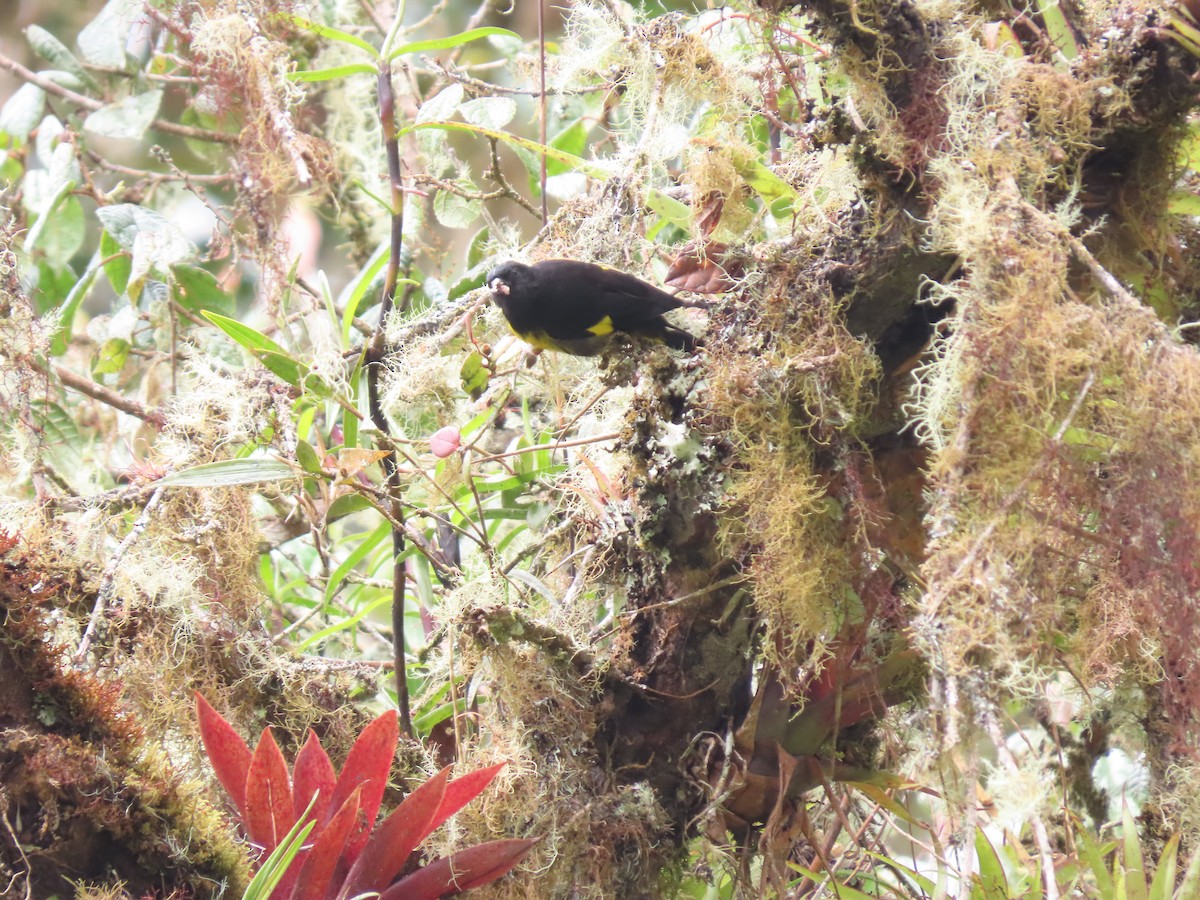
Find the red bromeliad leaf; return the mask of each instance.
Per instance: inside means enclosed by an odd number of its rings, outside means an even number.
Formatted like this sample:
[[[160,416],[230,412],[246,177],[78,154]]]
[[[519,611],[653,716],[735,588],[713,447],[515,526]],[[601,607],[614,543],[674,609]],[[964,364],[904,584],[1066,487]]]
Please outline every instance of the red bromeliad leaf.
[[[502,762],[495,765],[468,773],[451,781],[447,784],[441,804],[427,830],[418,840],[422,840],[451,816],[482,792],[507,763]]]
[[[409,856],[429,830],[429,826],[439,811],[444,797],[449,771],[447,767],[410,793],[405,799],[372,833],[369,841],[348,874],[338,900],[373,891],[383,891],[403,868]]]
[[[375,822],[386,786],[399,736],[397,713],[393,710],[382,714],[365,728],[351,749],[330,799],[329,810],[338,810],[356,787],[362,786],[360,828],[348,840],[344,855],[351,863],[355,860],[370,836],[371,827]]]
[[[538,841],[532,840],[499,840],[473,846],[435,861],[400,880],[382,893],[379,900],[429,900],[450,895],[495,881],[524,859]]]
[[[295,815],[286,762],[267,726],[264,730],[252,757],[246,777],[246,810],[244,824],[250,840],[264,848],[264,856],[273,850],[295,822]]]
[[[323,828],[315,829],[317,834],[302,864],[298,862],[292,866],[300,866],[300,876],[290,900],[324,900],[333,893],[335,873],[346,841],[358,818],[362,786],[356,788]]]
[[[252,756],[247,744],[225,719],[210,705],[200,693],[196,691],[195,696],[201,737],[207,755],[220,782],[233,801],[243,821],[246,817],[245,800],[245,783]]]
[[[315,734],[310,730],[307,740],[297,755],[293,770],[293,787],[294,813],[297,819],[303,814],[315,794],[316,800],[313,806],[312,817],[318,824],[318,829],[327,819],[337,778],[334,767]]]

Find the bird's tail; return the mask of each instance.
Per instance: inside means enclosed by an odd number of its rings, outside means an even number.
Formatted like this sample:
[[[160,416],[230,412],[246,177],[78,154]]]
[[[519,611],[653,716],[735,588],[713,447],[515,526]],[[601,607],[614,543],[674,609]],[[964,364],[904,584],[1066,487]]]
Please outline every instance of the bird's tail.
[[[654,335],[658,339],[673,349],[688,353],[693,352],[696,346],[696,339],[686,330],[664,322],[660,331]]]

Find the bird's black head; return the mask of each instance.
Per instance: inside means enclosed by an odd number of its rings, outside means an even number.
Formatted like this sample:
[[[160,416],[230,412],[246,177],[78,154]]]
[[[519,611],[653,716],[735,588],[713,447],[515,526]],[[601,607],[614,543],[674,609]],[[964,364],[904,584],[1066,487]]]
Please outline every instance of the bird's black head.
[[[514,261],[508,261],[493,268],[486,276],[486,285],[497,298],[508,298],[517,289],[532,283],[534,279],[533,267]]]

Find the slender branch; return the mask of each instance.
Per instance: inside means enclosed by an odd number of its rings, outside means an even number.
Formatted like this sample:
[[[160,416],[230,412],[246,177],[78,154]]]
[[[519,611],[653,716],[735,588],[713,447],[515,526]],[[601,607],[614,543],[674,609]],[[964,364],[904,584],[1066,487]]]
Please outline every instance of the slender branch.
[[[72,658],[77,663],[84,659],[95,637],[96,632],[114,592],[116,574],[126,554],[147,528],[154,512],[164,496],[165,488],[160,486],[152,495],[140,515],[103,570],[100,586],[94,606],[84,633]]]
[[[0,68],[6,68],[22,79],[39,87],[49,93],[74,103],[92,111],[101,110],[105,103],[63,87],[52,80],[36,73],[0,52]],[[214,131],[182,125],[161,119],[154,119],[150,126],[159,131],[197,140],[204,140],[218,143],[237,144],[241,135]]]
[[[389,258],[383,291],[379,323],[367,349],[367,368],[368,404],[372,422],[385,436],[391,433],[382,404],[379,385],[387,349],[386,327],[394,307],[403,246],[403,225],[404,197],[390,64],[382,60],[377,85],[380,124],[387,154],[392,210]],[[405,658],[404,603],[406,584],[404,509],[400,497],[403,485],[400,474],[398,454],[393,450],[383,460],[390,497],[390,518],[393,523],[392,538],[394,556],[392,614],[394,668],[400,729],[406,737],[412,738],[414,734],[410,711]]]
[[[544,148],[547,144],[547,114],[545,6],[544,0],[538,0],[537,17],[539,45],[539,141]],[[548,222],[547,172],[548,159],[544,150],[540,156],[540,173],[541,215],[543,226]]]
[[[63,366],[52,363],[52,371],[62,384],[107,405],[143,420],[159,429],[165,426],[165,414],[161,409],[149,408],[110,389],[78,374]],[[29,365],[41,374],[48,377],[52,372],[38,363],[30,361]]]

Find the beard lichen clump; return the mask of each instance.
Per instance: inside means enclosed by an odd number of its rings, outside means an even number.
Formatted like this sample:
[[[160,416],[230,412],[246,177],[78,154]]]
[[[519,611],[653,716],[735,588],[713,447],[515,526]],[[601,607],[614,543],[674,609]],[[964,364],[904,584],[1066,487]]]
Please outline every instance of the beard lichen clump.
[[[821,284],[821,274],[812,275],[814,289],[804,288],[810,274],[792,264],[781,264],[723,315],[731,315],[738,321],[713,326],[727,336],[726,343],[710,347],[708,406],[718,427],[724,427],[734,447],[723,538],[731,558],[748,558],[756,609],[765,623],[764,654],[788,669],[816,661],[853,608],[855,566],[846,537],[854,528],[837,496],[835,461],[874,407],[879,363],[868,344],[850,334],[841,320],[841,307]]]
[[[1109,275],[1065,226],[1071,215],[1038,209],[1044,188],[990,158],[987,169],[943,159],[930,166],[941,176],[931,235],[960,254],[962,275],[941,288],[957,301],[952,327],[944,329],[933,359],[918,372],[915,424],[937,450],[931,462],[930,555],[921,573],[928,586],[912,631],[943,677],[961,677],[983,665],[1004,689],[1020,696],[1026,688],[1029,662],[1048,674],[1063,662],[1092,681],[1125,669],[1128,677],[1159,681],[1173,723],[1163,742],[1177,749],[1196,746],[1196,672],[1198,519],[1197,448],[1200,419],[1194,400],[1200,361]],[[959,138],[955,149],[969,160],[972,149],[995,140],[982,131]],[[1045,155],[1071,141],[1062,137],[1039,148]],[[1051,180],[1059,168],[1048,161],[1042,175]]]

